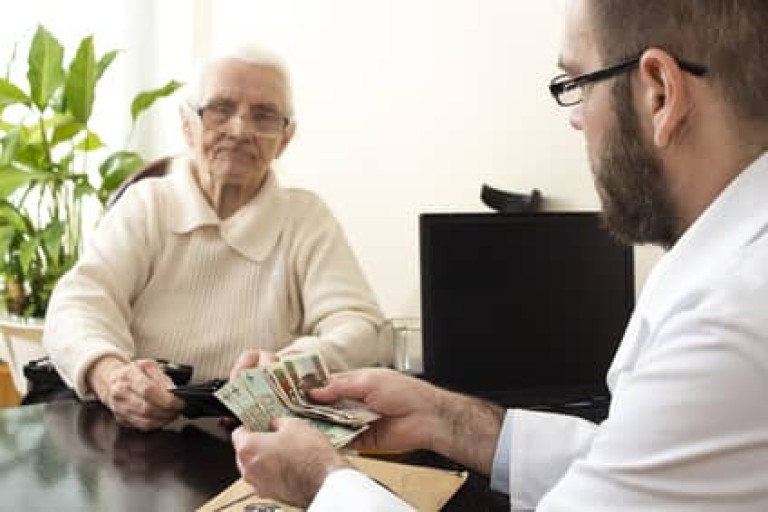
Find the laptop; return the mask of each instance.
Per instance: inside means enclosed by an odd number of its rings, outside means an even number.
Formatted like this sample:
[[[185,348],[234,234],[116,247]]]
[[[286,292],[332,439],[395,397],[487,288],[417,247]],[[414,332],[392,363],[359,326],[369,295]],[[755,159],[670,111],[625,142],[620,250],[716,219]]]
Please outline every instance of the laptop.
[[[490,213],[433,213],[420,215],[420,264],[424,378],[438,385],[494,401],[506,407],[522,407],[571,413],[599,421],[606,416],[609,400],[605,377],[635,303],[633,248],[619,243],[604,229],[598,212],[539,212],[518,214]]]

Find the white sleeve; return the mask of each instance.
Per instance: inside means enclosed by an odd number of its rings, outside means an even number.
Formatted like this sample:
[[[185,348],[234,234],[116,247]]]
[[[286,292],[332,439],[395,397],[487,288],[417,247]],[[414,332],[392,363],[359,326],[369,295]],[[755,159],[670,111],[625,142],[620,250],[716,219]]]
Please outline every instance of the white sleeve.
[[[551,413],[514,409],[508,413],[507,421],[511,423],[510,464],[510,501],[512,510],[533,510],[544,494],[550,490],[563,476],[576,459],[583,456],[590,448],[598,427],[593,423],[577,417]]]
[[[415,509],[380,485],[358,471],[351,469],[341,469],[331,473],[325,480],[315,499],[308,509],[308,512],[414,512]]]
[[[52,296],[47,314],[43,338],[43,344],[65,381],[82,397],[86,396],[85,373],[98,358],[109,355],[128,361],[134,356],[135,350],[129,327],[131,315],[131,301],[148,277],[151,266],[150,261],[157,236],[150,236],[154,215],[148,202],[136,193],[141,183],[128,188],[124,195],[101,220],[79,260],[72,269],[59,280]]]
[[[609,417],[602,425],[587,454],[571,466],[566,474],[541,501],[537,510],[543,512],[588,510],[592,512],[655,510],[710,512],[748,512],[768,510],[768,409],[765,405],[768,362],[765,303],[756,300],[750,305],[726,296],[721,304],[677,313],[665,322],[648,342],[649,348],[638,359],[634,368],[617,381]]]
[[[510,476],[510,448],[512,439],[511,428],[513,412],[507,409],[498,439],[493,461],[490,479],[490,486],[492,490],[509,495]]]

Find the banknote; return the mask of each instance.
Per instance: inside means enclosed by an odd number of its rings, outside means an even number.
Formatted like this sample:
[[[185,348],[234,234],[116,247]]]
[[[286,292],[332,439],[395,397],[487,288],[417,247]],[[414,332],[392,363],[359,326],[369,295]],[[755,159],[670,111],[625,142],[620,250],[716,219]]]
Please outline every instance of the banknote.
[[[327,436],[333,446],[342,447],[368,428],[368,424],[378,419],[379,415],[367,409],[360,403],[346,400],[329,405],[314,402],[306,392],[310,389],[327,385],[330,379],[330,372],[318,352],[307,352],[291,356],[266,366],[249,369],[241,372],[232,380],[215,392],[215,396],[240,419],[242,423],[252,431],[269,431],[273,418],[288,416],[306,418],[309,424]]]
[[[248,391],[242,373],[234,379],[213,394],[228,407],[240,420],[243,424],[253,431],[265,431],[269,429],[269,418],[267,418],[259,403],[255,401],[252,394]]]
[[[330,404],[320,404],[312,401],[307,392],[312,388],[326,386],[330,380],[330,374],[320,354],[316,352],[294,354],[268,366],[264,369],[271,377],[292,410],[308,416],[322,418],[333,422],[350,426],[361,426],[378,419],[379,415],[366,408],[362,403],[349,400],[345,400]]]
[[[302,399],[308,399],[306,392],[310,389],[324,386],[328,384],[330,379],[330,374],[320,354],[316,352],[305,352],[288,356],[280,361],[292,382],[296,387]]]

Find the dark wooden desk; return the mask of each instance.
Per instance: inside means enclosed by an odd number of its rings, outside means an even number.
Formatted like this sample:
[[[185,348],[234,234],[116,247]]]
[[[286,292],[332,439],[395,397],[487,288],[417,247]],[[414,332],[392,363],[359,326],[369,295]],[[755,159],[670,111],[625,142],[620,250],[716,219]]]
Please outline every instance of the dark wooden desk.
[[[108,410],[97,404],[72,401],[61,401],[0,410],[0,510],[49,511],[154,511],[165,512],[194,510],[217,494],[239,477],[228,435],[214,419],[180,420],[159,431],[147,433],[119,427]],[[489,491],[484,478],[474,474],[444,510],[510,510],[506,496]],[[414,462],[440,463],[439,459],[427,454],[414,454]]]

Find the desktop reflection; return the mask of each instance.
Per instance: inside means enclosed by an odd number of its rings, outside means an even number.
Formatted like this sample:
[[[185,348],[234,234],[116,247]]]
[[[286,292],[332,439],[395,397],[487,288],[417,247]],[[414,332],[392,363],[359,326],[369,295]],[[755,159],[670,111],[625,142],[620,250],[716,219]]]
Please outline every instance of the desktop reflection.
[[[200,506],[238,478],[228,434],[214,419],[189,421],[180,420],[161,430],[147,433],[118,426],[109,411],[99,404],[63,401],[4,410],[0,414],[0,494],[8,510],[191,510]]]

